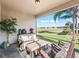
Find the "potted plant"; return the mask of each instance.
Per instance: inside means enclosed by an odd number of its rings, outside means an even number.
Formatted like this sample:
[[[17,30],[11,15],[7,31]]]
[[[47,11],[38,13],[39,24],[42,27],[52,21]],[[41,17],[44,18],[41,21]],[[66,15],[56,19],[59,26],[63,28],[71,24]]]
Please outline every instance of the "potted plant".
[[[5,18],[7,19],[2,19],[0,22],[0,28],[1,30],[6,32],[7,34],[7,42],[9,45],[9,34],[11,34],[15,32],[16,32],[16,27],[14,26],[18,25],[16,23],[16,18]]]

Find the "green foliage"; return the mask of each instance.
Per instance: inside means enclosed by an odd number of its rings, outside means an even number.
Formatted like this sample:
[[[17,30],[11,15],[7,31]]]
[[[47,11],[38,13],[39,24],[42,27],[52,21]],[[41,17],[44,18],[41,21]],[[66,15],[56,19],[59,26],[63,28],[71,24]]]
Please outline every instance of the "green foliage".
[[[57,34],[59,35],[65,35],[67,34],[63,31],[59,33]]]
[[[8,19],[9,18],[5,19],[4,19],[0,21],[0,29],[7,32],[8,33],[12,33],[16,32],[16,27],[14,26],[18,25],[16,23],[16,18],[12,18]]]
[[[67,24],[64,24],[69,26],[73,23],[69,21],[70,22],[65,23]]]
[[[78,33],[79,35],[79,31],[78,29]]]
[[[72,30],[69,28],[68,28],[63,31],[66,35],[67,34],[71,33]]]
[[[58,20],[57,19],[57,18],[60,19],[60,17],[62,13],[63,12],[56,12],[54,15],[54,21]]]
[[[73,27],[73,23],[71,22],[67,22],[65,25],[66,27],[72,29]]]
[[[63,19],[67,19],[73,17],[73,9],[72,8],[67,10],[56,12],[54,15],[54,19],[56,22],[57,18],[58,20]]]

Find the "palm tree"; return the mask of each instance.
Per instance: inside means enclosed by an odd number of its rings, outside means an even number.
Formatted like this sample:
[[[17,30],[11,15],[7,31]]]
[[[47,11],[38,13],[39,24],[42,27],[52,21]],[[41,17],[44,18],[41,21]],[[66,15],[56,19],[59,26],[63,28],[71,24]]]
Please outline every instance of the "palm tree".
[[[73,17],[73,13],[72,9],[67,9],[69,10],[59,11],[61,12],[56,12],[54,15],[54,20],[55,22],[58,18],[58,20],[62,19],[66,19],[71,18]]]

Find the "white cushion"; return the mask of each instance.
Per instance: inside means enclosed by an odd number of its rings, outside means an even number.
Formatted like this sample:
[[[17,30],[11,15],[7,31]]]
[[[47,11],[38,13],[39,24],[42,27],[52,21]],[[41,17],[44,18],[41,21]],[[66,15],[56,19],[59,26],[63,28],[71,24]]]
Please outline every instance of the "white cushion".
[[[21,35],[20,34],[19,39],[22,39],[22,41],[28,41],[29,39],[28,40],[28,35]]]
[[[36,34],[29,34],[29,39],[31,39],[35,41],[39,40],[36,38]]]

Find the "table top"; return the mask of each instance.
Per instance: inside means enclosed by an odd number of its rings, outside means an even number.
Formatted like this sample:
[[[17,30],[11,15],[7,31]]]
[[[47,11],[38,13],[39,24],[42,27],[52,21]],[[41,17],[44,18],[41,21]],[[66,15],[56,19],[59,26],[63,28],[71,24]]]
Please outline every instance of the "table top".
[[[27,45],[27,48],[31,50],[29,51],[33,51],[40,48],[38,44],[35,42],[32,43]]]
[[[29,49],[32,51],[33,51],[40,48],[41,47],[42,47],[48,44],[48,42],[43,40],[38,40],[38,41],[28,44],[27,47]],[[40,46],[39,47],[39,45],[40,45]]]
[[[40,41],[36,41],[42,46],[40,47],[47,45],[48,43],[49,42],[42,40],[38,40]]]

